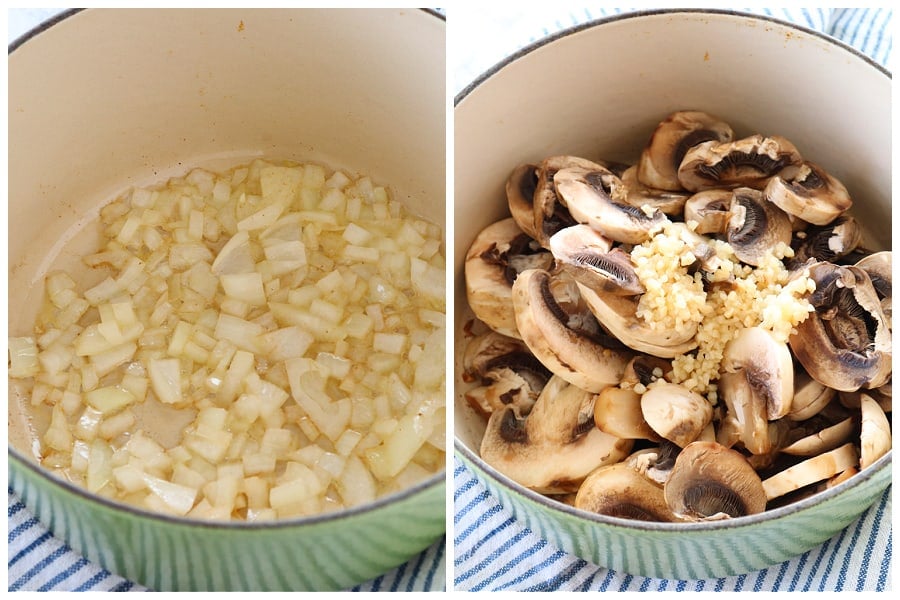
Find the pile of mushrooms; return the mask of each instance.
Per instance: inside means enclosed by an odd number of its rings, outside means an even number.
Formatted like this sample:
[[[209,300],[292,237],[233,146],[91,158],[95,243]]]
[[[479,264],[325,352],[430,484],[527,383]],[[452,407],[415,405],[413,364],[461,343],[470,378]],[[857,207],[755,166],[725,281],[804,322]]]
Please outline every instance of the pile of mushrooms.
[[[466,399],[487,421],[480,452],[486,462],[519,484],[584,510],[617,517],[655,521],[689,521],[727,519],[761,512],[838,484],[871,465],[891,449],[891,252],[864,249],[859,225],[849,212],[853,200],[844,185],[821,167],[804,159],[792,143],[780,136],[754,135],[737,140],[729,123],[700,111],[679,111],[659,123],[636,164],[627,165],[563,155],[516,167],[505,182],[510,216],[483,229],[469,249],[465,265],[466,298],[475,318],[465,325],[463,372]],[[794,249],[784,265],[793,272],[800,270],[816,283],[806,298],[813,309],[784,344],[760,327],[745,327],[726,345],[717,384],[717,398],[711,399],[672,381],[672,358],[696,351],[695,328],[659,333],[635,315],[636,300],[646,291],[632,264],[630,249],[651,237],[665,221],[690,224],[697,270],[704,271],[710,240],[726,240],[742,263],[755,266],[781,242]]]

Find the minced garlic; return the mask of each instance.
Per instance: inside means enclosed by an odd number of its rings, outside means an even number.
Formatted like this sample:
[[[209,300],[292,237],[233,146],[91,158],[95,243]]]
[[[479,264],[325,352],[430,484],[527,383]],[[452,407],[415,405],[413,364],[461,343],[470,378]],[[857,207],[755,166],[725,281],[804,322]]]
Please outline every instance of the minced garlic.
[[[707,259],[706,280],[715,284],[704,287],[703,276],[698,272],[690,273],[689,268],[694,262],[696,249],[690,239],[685,236],[683,224],[668,223],[647,241],[633,248],[631,255],[637,274],[646,290],[638,302],[637,316],[645,320],[651,327],[660,331],[696,327],[697,350],[673,358],[673,381],[707,397],[714,404],[717,398],[715,382],[718,378],[725,347],[742,328],[759,326],[773,333],[776,339],[786,342],[795,329],[814,309],[805,297],[816,288],[806,269],[793,275],[785,267],[781,259],[793,256],[793,250],[782,242],[754,268],[740,263],[728,243],[718,240],[707,240],[714,253],[713,260]]]

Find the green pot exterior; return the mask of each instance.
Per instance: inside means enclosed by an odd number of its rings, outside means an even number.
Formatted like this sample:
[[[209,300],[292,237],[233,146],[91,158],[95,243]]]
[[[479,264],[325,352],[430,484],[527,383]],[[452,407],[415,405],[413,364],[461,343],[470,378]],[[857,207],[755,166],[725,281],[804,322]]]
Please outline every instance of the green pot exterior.
[[[587,518],[569,507],[514,488],[511,482],[501,481],[496,473],[490,473],[464,452],[456,452],[458,456],[503,506],[507,507],[522,524],[565,551],[597,565],[638,576],[685,580],[716,578],[746,573],[768,567],[793,558],[829,539],[847,526],[874,503],[891,483],[891,456],[885,457],[840,494],[836,488],[820,496],[772,511],[768,519],[757,515],[734,520],[728,523],[666,524],[627,522],[619,519]]]
[[[440,480],[363,509],[347,511],[341,515],[256,525],[243,523],[232,525],[167,518],[92,499],[88,494],[58,482],[9,453],[9,485],[48,529],[90,560],[119,575],[158,591],[327,591],[347,589],[401,565],[439,539],[445,533],[445,482]]]

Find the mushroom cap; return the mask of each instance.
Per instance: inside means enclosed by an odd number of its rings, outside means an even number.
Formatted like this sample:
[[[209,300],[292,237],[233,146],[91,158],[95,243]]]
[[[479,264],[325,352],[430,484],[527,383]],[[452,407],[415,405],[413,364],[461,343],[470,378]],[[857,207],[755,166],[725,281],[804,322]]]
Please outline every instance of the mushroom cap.
[[[614,340],[604,338],[596,320],[585,307],[574,316],[566,311],[554,297],[550,274],[545,270],[533,269],[522,272],[513,284],[512,301],[518,331],[536,358],[553,373],[582,388],[595,393],[610,385],[617,385],[621,379],[625,366],[633,353],[616,346]]]
[[[486,417],[496,410],[509,406],[514,407],[520,416],[528,414],[552,374],[533,356],[524,341],[491,331],[474,338],[468,343],[463,358],[463,380],[470,382],[478,382],[478,386],[466,391],[465,396],[470,405]]]
[[[794,393],[794,371],[793,360],[787,344],[777,340],[771,332],[760,327],[750,327],[741,330],[724,348],[722,367],[725,372],[742,374],[752,393],[759,398],[765,408],[767,420],[774,420],[782,418],[790,412]]]
[[[638,301],[635,297],[616,296],[611,294],[598,293],[578,282],[582,297],[597,320],[619,340],[632,349],[662,358],[671,358],[690,351],[698,346],[695,337],[697,329],[696,323],[690,323],[679,330],[663,331],[654,328],[636,314]]]
[[[851,215],[843,214],[825,226],[811,226],[803,232],[804,236],[795,243],[795,255],[793,261],[797,263],[802,263],[812,258],[818,261],[827,262],[835,262],[849,255],[857,249],[861,240],[862,232],[860,225]]]
[[[693,146],[685,155],[678,169],[678,179],[685,189],[696,192],[705,189],[720,187],[749,187],[757,189],[764,188],[768,179],[788,166],[799,164],[802,158],[795,146],[788,140],[780,136],[764,136],[759,134],[730,142],[709,141]]]
[[[815,225],[826,225],[842,214],[852,206],[852,200],[845,186],[838,180],[816,164],[806,161],[798,165],[791,165],[769,179],[765,189],[765,197],[787,213]]]
[[[846,443],[834,449],[815,456],[785,469],[763,480],[762,484],[769,501],[814,483],[825,480],[858,464],[858,452],[852,443]]]
[[[727,229],[733,195],[733,190],[719,188],[700,191],[692,195],[685,201],[683,214],[685,222],[695,221],[697,225],[694,231],[699,234],[725,234]]]
[[[572,216],[577,222],[587,224],[607,237],[617,242],[637,244],[649,238],[651,230],[661,225],[667,220],[664,214],[658,210],[650,210],[649,214],[641,208],[630,205],[625,200],[627,193],[625,186],[619,178],[606,168],[590,168],[575,167],[559,170],[553,177],[558,192]]]
[[[892,251],[880,251],[868,255],[857,261],[854,266],[861,269],[866,272],[879,298],[883,301],[885,298],[890,299],[892,296]]]
[[[543,247],[548,247],[549,238],[559,230],[578,223],[570,212],[560,194],[555,182],[556,173],[560,170],[572,168],[591,170],[606,170],[605,165],[577,156],[560,155],[546,158],[538,165],[538,180],[533,201],[535,238]]]
[[[678,169],[688,150],[698,144],[711,141],[720,142],[730,142],[733,138],[733,132],[730,126],[719,118],[701,111],[677,111],[669,115],[657,125],[642,153],[638,164],[637,179],[646,186],[657,189],[675,191],[683,189],[678,177]]]
[[[643,293],[644,289],[634,269],[629,255],[618,248],[612,249],[612,241],[602,235],[588,225],[579,224],[560,230],[549,239],[549,247],[556,261],[557,267],[568,274],[574,279],[593,289],[620,295],[634,295]]]
[[[517,166],[510,174],[506,182],[506,194],[511,215],[523,232],[527,233],[531,237],[537,239],[537,231],[535,227],[534,198],[538,182],[538,166],[531,163],[524,163]]]
[[[681,449],[678,445],[663,438],[657,448],[646,448],[633,452],[625,461],[629,466],[648,478],[660,485],[664,485],[670,474],[677,456]]]
[[[510,407],[494,412],[489,419],[480,450],[482,458],[493,467],[521,485],[542,493],[566,493],[576,491],[585,477],[596,468],[622,460],[631,450],[632,442],[614,437],[599,430],[593,424],[593,394],[555,377],[548,382],[528,416],[520,419]]]
[[[813,456],[836,448],[849,440],[856,428],[856,422],[852,417],[848,417],[841,421],[798,439],[780,449],[782,453],[799,456]]]
[[[637,354],[627,365],[623,376],[622,383],[634,386],[641,384],[644,388],[654,381],[669,377],[672,371],[672,361],[646,354]]]
[[[665,499],[672,512],[678,516],[690,520],[714,520],[724,518],[745,516],[762,512],[765,508],[767,499],[760,477],[743,455],[715,442],[696,441],[683,448],[676,458],[674,467],[664,487]]]
[[[510,310],[512,285],[520,270],[536,267],[548,267],[552,262],[552,255],[535,244],[531,238],[521,230],[513,218],[506,218],[489,225],[478,234],[466,254],[464,270],[468,303],[475,315],[493,330],[510,337],[519,337],[514,316]]]
[[[740,260],[748,265],[758,266],[764,257],[771,254],[779,244],[789,245],[792,237],[792,226],[787,213],[766,200],[762,192],[746,187],[734,189],[726,230],[726,239]]]
[[[630,467],[627,463],[622,462],[598,468],[585,478],[577,493],[574,504],[576,508],[593,513],[622,518],[656,522],[671,522],[677,520],[666,504],[662,487]]]
[[[797,359],[811,376],[824,385],[840,391],[854,391],[860,388],[877,388],[887,382],[891,375],[891,334],[876,293],[864,270],[851,266],[840,266],[819,261],[809,267],[810,277],[816,282],[816,290],[809,295],[809,300],[816,311],[795,327],[796,332],[789,339],[790,347]]]
[[[882,456],[891,450],[892,444],[891,426],[884,412],[876,400],[867,394],[862,394],[860,400],[862,418],[861,425],[860,469],[865,469],[870,466]]]
[[[671,216],[679,216],[683,213],[686,200],[690,196],[690,192],[659,189],[647,186],[640,181],[638,175],[638,167],[635,165],[630,167],[623,172],[620,177],[626,191],[624,201],[633,207],[640,208],[649,207]]]
[[[655,433],[683,448],[698,438],[713,418],[713,408],[707,399],[679,384],[659,380],[650,384],[642,395],[640,401],[641,411],[645,421]]]
[[[817,414],[835,398],[837,391],[824,385],[810,376],[803,367],[794,370],[794,393],[790,412],[785,416],[794,421],[803,421]]]
[[[727,435],[734,436],[733,440],[741,442],[748,451],[755,455],[767,455],[773,448],[769,420],[780,419],[790,411],[793,397],[793,364],[790,352],[786,344],[776,340],[770,332],[760,327],[744,328],[725,346],[718,385],[718,394],[725,402],[727,409],[726,431],[720,432],[720,442],[732,441]]]
[[[617,386],[609,386],[596,395],[594,407],[594,421],[598,428],[614,436],[625,439],[638,439],[657,440],[659,437],[647,423],[641,409],[641,395],[631,388],[625,388]]]

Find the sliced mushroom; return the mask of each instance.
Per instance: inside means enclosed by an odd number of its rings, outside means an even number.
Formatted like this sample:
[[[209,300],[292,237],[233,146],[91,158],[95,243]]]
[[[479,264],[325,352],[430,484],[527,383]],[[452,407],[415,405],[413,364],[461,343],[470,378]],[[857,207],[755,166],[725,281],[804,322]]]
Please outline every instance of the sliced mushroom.
[[[699,234],[725,234],[731,214],[730,210],[732,201],[733,193],[731,189],[711,189],[695,193],[684,203],[684,222],[694,221],[698,224],[694,231]]]
[[[759,513],[765,509],[766,497],[760,477],[740,453],[714,442],[698,441],[690,444],[681,451],[676,459],[674,467],[664,487],[665,500],[673,513],[687,520],[702,521],[739,517]]]
[[[867,394],[861,394],[861,412],[862,416],[861,427],[860,469],[865,469],[870,466],[890,450],[892,446],[892,439],[890,423],[884,412],[876,401]]]
[[[877,402],[884,412],[892,412],[892,377],[884,384],[876,388],[864,390],[844,391],[838,392],[838,396],[839,404],[847,408],[854,409],[860,408],[861,397],[864,393],[868,395]]]
[[[540,164],[538,170],[538,180],[534,197],[534,220],[535,238],[542,246],[548,247],[550,237],[557,232],[578,222],[570,212],[565,203],[555,182],[557,171],[565,169],[606,170],[604,165],[580,157],[563,155],[546,158]]]
[[[640,406],[645,421],[657,434],[683,448],[698,438],[712,419],[713,413],[712,407],[707,399],[681,385],[664,381],[658,381],[649,385],[646,392],[641,395]]]
[[[892,251],[880,251],[868,255],[856,262],[855,266],[866,272],[869,277],[876,292],[880,298],[891,297],[892,293]]]
[[[645,354],[638,354],[627,364],[622,380],[623,387],[629,386],[635,388],[639,393],[643,393],[648,385],[653,382],[667,377],[671,375],[672,367],[671,361]]]
[[[803,367],[794,370],[794,393],[790,412],[785,416],[794,421],[802,421],[808,419],[817,414],[835,398],[837,391],[824,385],[810,376]]]
[[[511,216],[522,230],[532,238],[537,239],[538,235],[535,225],[535,217],[534,200],[538,182],[538,166],[530,163],[523,163],[515,168],[507,179],[506,186],[506,194]]]
[[[610,385],[617,385],[620,381],[626,364],[633,354],[615,345],[615,341],[605,337],[596,321],[586,308],[566,312],[554,295],[550,274],[545,270],[534,269],[522,272],[513,284],[512,301],[517,327],[523,339],[537,359],[551,371],[566,380],[584,389],[595,393]]]
[[[696,324],[686,326],[680,330],[661,331],[637,316],[638,298],[598,293],[578,282],[578,287],[585,302],[598,321],[617,339],[632,349],[662,358],[671,358],[690,351],[698,346],[695,337],[697,329]]]
[[[822,481],[857,465],[858,461],[858,452],[852,443],[847,443],[837,448],[808,459],[781,471],[761,482],[769,501],[814,483]]]
[[[626,189],[625,202],[634,207],[642,209],[649,207],[671,216],[681,216],[684,210],[685,203],[690,194],[683,191],[673,191],[648,187],[640,181],[637,174],[638,166],[632,166],[625,170],[620,177]]]
[[[641,407],[641,395],[632,389],[615,386],[610,386],[601,391],[596,397],[594,407],[594,420],[597,427],[609,434],[624,439],[639,439],[656,440],[660,438],[648,424],[644,418]]]
[[[856,424],[851,416],[842,421],[800,438],[781,448],[780,451],[786,454],[800,456],[814,456],[833,449],[848,441],[855,430]]]
[[[778,244],[790,245],[792,233],[791,223],[786,213],[772,203],[766,201],[761,191],[748,188],[739,188],[734,190],[729,217],[726,228],[726,238],[738,258],[743,262],[757,267],[764,257],[771,254]]]
[[[876,293],[866,273],[857,267],[842,266],[821,262],[809,266],[809,274],[816,284],[816,290],[808,298],[816,311],[795,327],[796,332],[789,339],[791,350],[809,374],[822,384],[840,391],[854,391],[860,388],[875,389],[887,382],[891,374],[891,334]]]
[[[594,169],[579,167],[558,170],[554,177],[556,188],[573,218],[580,223],[587,224],[605,236],[615,241],[633,244],[641,243],[649,238],[651,230],[661,226],[667,220],[664,214],[658,210],[645,210],[628,204],[625,199],[627,193],[621,180],[610,171],[602,167]]]
[[[721,142],[711,141],[702,143],[691,148],[685,155],[678,170],[678,179],[685,190],[696,191],[719,187],[749,187],[757,189],[764,188],[768,179],[788,166],[799,164],[803,159],[793,144],[781,136],[771,136],[755,135],[732,142]]]
[[[475,315],[493,330],[511,337],[520,337],[516,326],[514,314],[511,310],[512,285],[519,272],[531,268],[549,268],[553,259],[552,255],[535,243],[533,239],[521,230],[512,218],[507,218],[490,225],[480,232],[468,250],[464,267],[468,303]]]
[[[791,354],[786,343],[780,342],[767,330],[760,327],[750,327],[742,330],[725,346],[723,357],[722,368],[725,372],[743,375],[752,394],[763,403],[767,420],[779,419],[790,413],[794,392],[794,368]]]
[[[651,188],[674,191],[683,189],[678,177],[678,169],[689,148],[704,142],[730,142],[733,138],[733,131],[729,125],[716,117],[700,111],[679,111],[671,114],[658,124],[640,158],[637,175],[641,183]]]
[[[891,305],[892,295],[892,251],[880,251],[869,255],[856,262],[855,266],[866,272],[881,302],[883,312],[887,321],[889,328],[891,327],[892,313]]]
[[[511,406],[520,417],[528,414],[552,374],[536,359],[522,340],[513,338],[492,331],[472,339],[467,346],[463,358],[463,380],[479,384],[466,392],[465,396],[470,405],[486,417],[496,410]]]
[[[589,226],[579,224],[560,230],[549,239],[549,247],[559,269],[566,272],[574,279],[593,289],[619,295],[635,295],[645,292],[631,262],[630,256],[619,248],[611,249],[612,242]]]
[[[487,427],[481,446],[481,456],[488,464],[519,484],[542,493],[566,493],[576,491],[585,477],[596,468],[622,460],[631,450],[632,442],[611,436],[593,426],[593,394],[568,383],[556,376],[548,382],[528,416],[521,418],[509,407],[493,413],[488,421]]]
[[[733,433],[749,452],[756,455],[768,454],[774,447],[769,435],[769,419],[780,419],[790,411],[793,395],[793,363],[787,344],[778,342],[767,330],[757,327],[742,329],[725,347],[717,393],[726,403]]]
[[[787,213],[815,225],[826,225],[842,214],[852,206],[852,200],[845,186],[838,180],[816,164],[806,161],[800,164],[788,166],[769,180],[765,188],[765,197]]]
[[[677,456],[682,448],[676,444],[665,439],[661,439],[658,448],[648,448],[635,452],[626,459],[628,465],[650,479],[661,485],[665,483],[670,475]]]
[[[848,480],[855,475],[859,473],[858,469],[854,467],[851,467],[828,479],[825,484],[824,489],[832,488]]]
[[[628,519],[655,522],[671,522],[677,520],[666,504],[662,487],[635,470],[626,463],[622,462],[599,468],[590,474],[581,485],[575,499],[576,508],[597,514]]]
[[[795,243],[795,255],[792,263],[803,263],[812,258],[823,262],[835,262],[856,250],[861,240],[861,229],[857,221],[849,215],[843,215],[825,226],[811,227],[804,231],[802,237],[798,237]]]
[[[768,422],[767,432],[770,448],[767,452],[759,454],[750,454],[746,456],[747,460],[756,471],[759,472],[769,469],[782,457],[781,448],[789,444],[791,437],[791,428],[789,423],[785,419]]]

